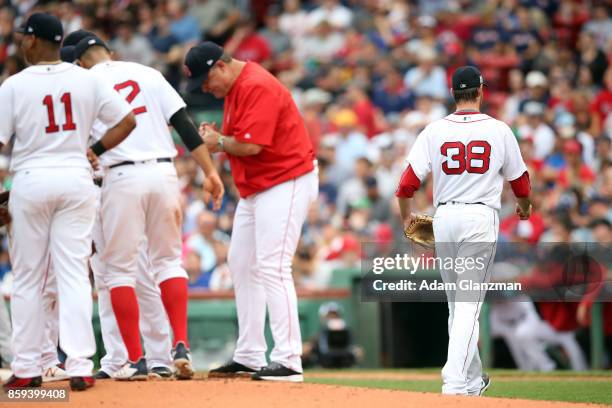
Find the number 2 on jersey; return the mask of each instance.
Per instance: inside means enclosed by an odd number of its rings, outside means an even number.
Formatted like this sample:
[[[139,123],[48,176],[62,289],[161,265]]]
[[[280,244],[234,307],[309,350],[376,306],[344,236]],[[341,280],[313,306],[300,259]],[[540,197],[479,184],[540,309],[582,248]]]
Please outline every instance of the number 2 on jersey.
[[[62,130],[67,131],[71,131],[76,130],[76,125],[73,121],[72,105],[70,93],[64,93],[59,100],[64,104],[65,110],[65,118],[66,120],[64,125],[62,125]],[[47,107],[48,119],[49,125],[45,129],[46,133],[54,133],[59,131],[60,129],[56,122],[55,116],[54,109],[53,99],[51,95],[46,95],[43,100],[43,104]]]
[[[485,141],[474,140],[468,143],[467,146],[460,142],[446,142],[441,147],[441,154],[448,159],[442,163],[442,169],[445,174],[450,175],[458,175],[467,170],[468,173],[484,174],[488,171],[490,164],[491,145]],[[458,164],[450,168],[449,163],[454,162]],[[480,161],[473,164],[473,160]],[[483,151],[476,151],[475,148],[477,148]]]
[[[131,104],[132,102],[140,92],[140,88],[139,84],[135,81],[131,80],[127,80],[127,81],[114,85],[114,89],[118,92],[121,90],[129,87],[131,89],[130,93],[126,97],[126,101]],[[134,116],[136,115],[147,112],[146,106],[141,106],[133,109]]]

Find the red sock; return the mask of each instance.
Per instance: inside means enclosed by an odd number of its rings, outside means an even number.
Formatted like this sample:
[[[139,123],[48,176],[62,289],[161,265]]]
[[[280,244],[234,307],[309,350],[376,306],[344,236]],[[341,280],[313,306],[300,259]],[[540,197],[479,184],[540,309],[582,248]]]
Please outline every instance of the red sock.
[[[171,278],[160,283],[161,297],[171,326],[173,331],[174,337],[173,348],[179,342],[183,342],[187,348],[189,346],[187,336],[187,314],[188,292],[188,281],[184,278]]]
[[[111,301],[113,309],[121,335],[128,352],[128,357],[129,361],[134,362],[138,361],[143,355],[140,338],[139,323],[139,309],[136,294],[134,288],[126,286],[121,286],[110,290]]]

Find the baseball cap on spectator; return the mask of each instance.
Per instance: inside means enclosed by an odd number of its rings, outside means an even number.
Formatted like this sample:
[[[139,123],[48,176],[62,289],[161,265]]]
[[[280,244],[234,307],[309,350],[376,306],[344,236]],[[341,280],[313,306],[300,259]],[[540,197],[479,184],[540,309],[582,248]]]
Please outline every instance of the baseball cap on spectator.
[[[562,112],[564,113],[559,114],[554,123],[560,136],[565,139],[571,138],[575,136],[576,132],[575,123],[575,119],[572,114],[567,112]]]
[[[566,140],[563,145],[563,149],[564,153],[573,154],[580,154],[582,149],[582,148],[579,142],[575,140],[571,139],[570,140]]]
[[[220,59],[224,52],[222,47],[211,41],[206,41],[190,49],[185,58],[185,72],[189,79],[188,78],[187,88],[188,92],[193,92],[200,88],[202,84],[207,78],[209,72],[217,61]]]
[[[376,242],[381,243],[387,243],[392,242],[393,238],[393,231],[390,225],[383,223],[384,224],[379,224],[376,228],[374,232],[374,238]]]
[[[71,63],[75,61],[74,50],[77,43],[84,38],[90,36],[95,36],[94,32],[90,32],[85,30],[79,29],[67,35],[64,39],[62,43],[62,47],[60,50],[60,56],[62,61]]]
[[[334,148],[336,147],[338,143],[338,139],[337,137],[332,135],[328,135],[323,137],[320,142],[320,147],[323,148]]]
[[[531,116],[539,116],[543,115],[544,111],[544,105],[538,102],[533,101],[527,102],[524,107],[524,111],[526,115]]]
[[[80,40],[75,46],[74,51],[74,55],[75,59],[79,58],[90,48],[94,46],[102,46],[108,50],[108,47],[104,41],[95,35],[91,35]]]
[[[418,24],[422,27],[431,28],[435,28],[437,24],[437,22],[435,18],[431,16],[427,15],[424,15],[418,18]]]
[[[332,99],[331,95],[327,92],[321,89],[317,88],[312,88],[305,91],[302,96],[302,106],[309,106],[321,104],[323,105],[329,103]]]
[[[542,72],[538,71],[532,71],[527,74],[527,75],[525,79],[525,84],[526,82],[527,87],[531,88],[540,86],[543,87],[547,87],[548,85],[548,80],[546,77]]]
[[[341,109],[336,113],[332,116],[331,121],[335,126],[340,127],[348,127],[357,125],[358,121],[357,115],[352,110],[348,109]]]
[[[482,85],[486,85],[484,81],[483,77],[481,73],[476,67],[472,66],[462,66],[457,69],[453,74],[452,79],[452,90],[464,90],[472,88],[476,88]]]
[[[33,13],[27,20],[25,24],[15,30],[17,32],[26,35],[30,35],[56,43],[61,43],[63,35],[63,30],[61,22],[57,17],[47,13]]]

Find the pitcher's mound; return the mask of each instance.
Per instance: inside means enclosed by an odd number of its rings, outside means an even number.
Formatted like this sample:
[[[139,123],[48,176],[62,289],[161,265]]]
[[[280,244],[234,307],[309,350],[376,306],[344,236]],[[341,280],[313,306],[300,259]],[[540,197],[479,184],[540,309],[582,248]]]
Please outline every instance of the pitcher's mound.
[[[248,407],[281,408],[393,408],[422,407],[434,408],[441,407],[489,408],[493,406],[498,408],[581,407],[595,407],[590,404],[573,404],[566,402],[556,402],[477,397],[452,397],[435,394],[351,387],[330,385],[256,382],[249,380],[200,380],[190,381],[168,381],[122,382],[111,380],[98,381],[95,387],[83,392],[71,392],[69,406],[86,408],[97,407],[137,407],[158,408],[181,407],[205,407],[244,408]],[[60,402],[43,405],[53,408],[67,405]],[[49,387],[67,386],[67,381],[44,386]]]

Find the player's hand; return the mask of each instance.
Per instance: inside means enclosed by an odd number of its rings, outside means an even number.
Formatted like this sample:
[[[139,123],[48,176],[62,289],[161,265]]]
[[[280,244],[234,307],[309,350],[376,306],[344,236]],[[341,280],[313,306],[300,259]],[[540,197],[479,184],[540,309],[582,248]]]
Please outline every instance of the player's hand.
[[[224,192],[224,186],[217,172],[214,172],[206,176],[204,183],[205,196],[205,200],[209,201],[212,197],[213,207],[214,210],[219,210],[221,206],[223,198]]]
[[[203,122],[200,126],[199,133],[203,140],[209,152],[214,153],[218,152],[218,139],[219,135],[215,128],[214,124],[211,124],[207,122]]]
[[[411,225],[415,218],[415,214],[413,213],[409,213],[406,218],[403,219],[403,229],[404,231]]]
[[[91,149],[87,149],[87,158],[90,164],[94,170],[99,170],[100,165],[99,164],[99,158]]]
[[[516,206],[515,211],[521,220],[527,220],[530,218],[532,211],[532,207],[531,203],[529,203],[521,205],[521,203],[517,203]],[[527,205],[526,207],[524,206]]]

